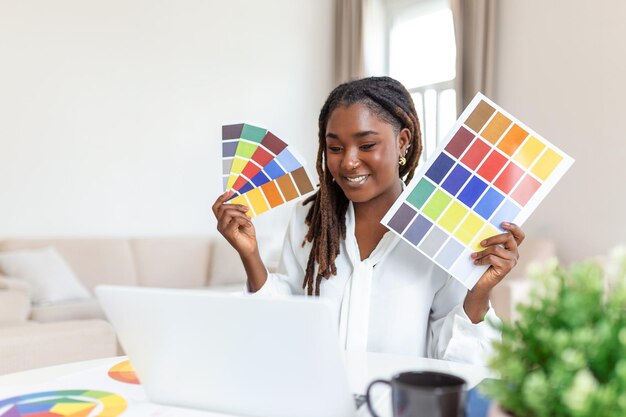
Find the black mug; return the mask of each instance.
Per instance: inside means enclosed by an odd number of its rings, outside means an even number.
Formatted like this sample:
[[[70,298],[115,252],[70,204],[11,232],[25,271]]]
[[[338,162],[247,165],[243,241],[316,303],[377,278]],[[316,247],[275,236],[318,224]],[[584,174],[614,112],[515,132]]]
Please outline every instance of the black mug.
[[[381,379],[372,381],[367,388],[366,396],[368,408],[373,417],[378,417],[372,406],[370,392],[374,384],[383,383],[389,385],[392,391],[392,408],[394,417],[463,417],[465,413],[465,405],[467,392],[465,380],[459,377],[443,373],[423,371],[424,372],[405,372],[394,375],[390,381]]]

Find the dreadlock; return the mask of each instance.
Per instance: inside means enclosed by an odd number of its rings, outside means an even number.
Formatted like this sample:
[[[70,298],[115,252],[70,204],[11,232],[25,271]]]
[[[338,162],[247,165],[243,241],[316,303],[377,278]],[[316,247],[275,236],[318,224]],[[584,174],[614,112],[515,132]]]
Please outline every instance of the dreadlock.
[[[422,151],[422,145],[419,120],[410,94],[400,82],[388,77],[370,77],[341,84],[331,92],[321,110],[319,117],[319,145],[316,166],[320,180],[319,189],[315,194],[305,200],[303,205],[314,202],[306,217],[305,221],[309,228],[301,246],[312,241],[312,247],[307,264],[303,286],[307,290],[307,294],[319,296],[321,280],[337,274],[335,260],[340,251],[340,239],[345,240],[346,236],[345,216],[349,201],[341,189],[333,179],[326,164],[326,129],[329,117],[335,109],[341,106],[350,106],[356,103],[364,104],[373,114],[392,125],[396,135],[406,127],[410,132],[410,140],[406,156],[406,164],[399,167],[399,178],[403,178],[406,185],[412,178]],[[318,266],[316,275],[314,268]]]

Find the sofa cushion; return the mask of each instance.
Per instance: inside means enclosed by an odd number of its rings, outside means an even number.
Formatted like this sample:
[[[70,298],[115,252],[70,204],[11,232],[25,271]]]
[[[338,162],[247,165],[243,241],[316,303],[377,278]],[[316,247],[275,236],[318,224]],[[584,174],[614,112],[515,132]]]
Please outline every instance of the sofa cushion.
[[[156,238],[138,238],[130,240],[135,262],[138,284],[142,286],[161,287],[195,288],[207,285],[210,254],[211,250],[210,239],[201,237],[169,238]]]
[[[118,350],[115,332],[110,324],[102,320],[76,320],[53,323],[40,323],[28,322],[13,326],[0,326],[0,350],[2,354],[0,362],[0,374],[2,374],[64,363],[109,357],[117,355]]]
[[[65,261],[54,248],[50,247],[36,249],[26,249],[4,252],[0,253],[0,269],[6,274],[29,282],[32,287],[32,300],[34,304],[43,304],[76,299],[84,299],[90,296],[88,292]]]
[[[92,319],[105,319],[104,313],[98,302],[95,298],[88,298],[90,299],[62,302],[49,305],[35,306],[31,309],[30,319],[39,322],[53,322],[67,320]]]
[[[39,248],[50,246],[55,247],[84,285],[91,290],[97,285],[103,283],[114,285],[137,285],[132,253],[128,239],[91,238],[93,239],[13,239],[0,243],[0,251]]]

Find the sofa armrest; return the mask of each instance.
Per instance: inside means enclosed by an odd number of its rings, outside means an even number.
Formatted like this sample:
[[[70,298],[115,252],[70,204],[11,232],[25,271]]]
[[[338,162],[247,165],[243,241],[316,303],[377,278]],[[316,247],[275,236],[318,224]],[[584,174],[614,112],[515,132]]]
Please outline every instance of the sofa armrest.
[[[31,310],[31,302],[30,298],[31,292],[31,288],[28,283],[18,279],[4,276],[0,276],[0,322],[5,323],[23,322],[27,320]]]

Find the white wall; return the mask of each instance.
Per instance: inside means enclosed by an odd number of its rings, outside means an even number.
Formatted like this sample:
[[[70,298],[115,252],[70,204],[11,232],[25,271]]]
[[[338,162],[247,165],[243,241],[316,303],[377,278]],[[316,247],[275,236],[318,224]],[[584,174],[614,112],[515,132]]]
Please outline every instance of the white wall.
[[[317,114],[332,86],[332,0],[238,0],[220,1],[194,0],[172,1],[138,0],[1,0],[0,5],[0,237],[21,236],[161,235],[214,233],[215,224],[209,207],[221,191],[221,124],[226,121],[249,121],[263,124],[299,150],[313,167],[317,145]],[[258,228],[269,233],[273,224],[286,224],[286,209],[258,217]]]
[[[626,90],[626,2],[615,0],[596,2],[584,0],[553,1],[537,0],[499,0],[495,101],[515,115],[540,134],[573,156],[577,161],[571,169],[526,224],[525,230],[529,236],[546,236],[556,240],[560,257],[567,262],[605,252],[618,243],[626,244],[626,130],[624,126]]]

